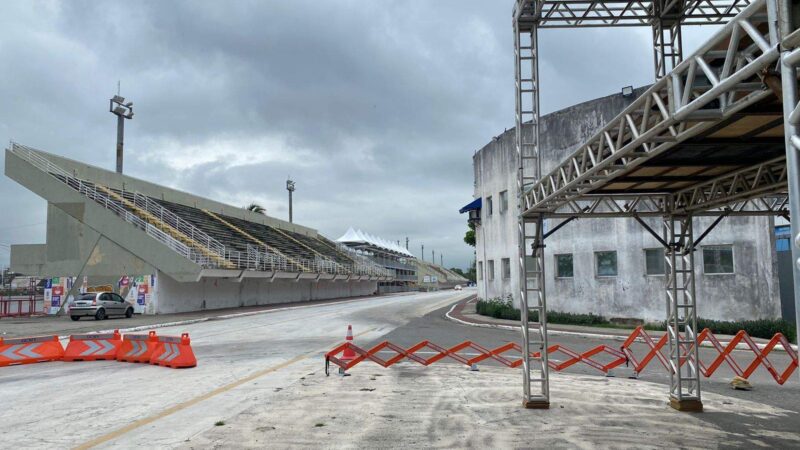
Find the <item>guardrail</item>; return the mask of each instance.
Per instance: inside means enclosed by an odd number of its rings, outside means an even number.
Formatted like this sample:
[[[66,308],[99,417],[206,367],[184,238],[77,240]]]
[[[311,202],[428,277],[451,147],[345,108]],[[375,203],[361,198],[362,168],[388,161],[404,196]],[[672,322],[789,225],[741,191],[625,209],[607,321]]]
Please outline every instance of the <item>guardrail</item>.
[[[22,317],[40,314],[43,309],[43,298],[34,298],[26,297],[24,298],[0,298],[0,318],[7,317]]]
[[[22,158],[39,169],[49,174],[79,193],[94,201],[101,206],[117,215],[127,222],[146,232],[150,236],[185,257],[205,267],[213,266],[213,262],[209,261],[197,252],[193,251],[185,244],[131,212],[100,190],[93,184],[87,183],[69,173],[59,166],[46,159],[30,148],[13,142],[11,152]]]

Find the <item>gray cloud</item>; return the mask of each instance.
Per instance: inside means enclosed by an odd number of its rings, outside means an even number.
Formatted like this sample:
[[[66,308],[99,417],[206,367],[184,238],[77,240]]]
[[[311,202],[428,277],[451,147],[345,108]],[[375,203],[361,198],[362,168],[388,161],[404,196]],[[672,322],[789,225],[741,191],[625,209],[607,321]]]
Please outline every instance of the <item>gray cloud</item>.
[[[0,58],[7,63],[0,76],[0,139],[9,139],[109,168],[114,167],[114,119],[106,110],[107,100],[122,79],[122,94],[135,102],[136,118],[126,124],[127,174],[238,205],[258,200],[276,217],[286,217],[285,177],[290,174],[297,182],[295,219],[336,239],[350,224],[394,241],[411,237],[411,251],[418,253],[420,243],[445,255],[447,265],[467,267],[473,251],[462,242],[466,219],[456,211],[472,197],[471,155],[513,122],[513,56],[510,23],[511,1],[455,0],[388,2],[361,1],[221,2],[202,1],[148,2],[27,2],[6,2],[0,24]],[[542,33],[542,107],[546,112],[619,90],[620,86],[646,84],[653,78],[648,30],[591,30],[587,31],[547,31]],[[0,228],[0,243],[43,242],[44,202],[6,178],[0,180],[0,207],[13,213]]]

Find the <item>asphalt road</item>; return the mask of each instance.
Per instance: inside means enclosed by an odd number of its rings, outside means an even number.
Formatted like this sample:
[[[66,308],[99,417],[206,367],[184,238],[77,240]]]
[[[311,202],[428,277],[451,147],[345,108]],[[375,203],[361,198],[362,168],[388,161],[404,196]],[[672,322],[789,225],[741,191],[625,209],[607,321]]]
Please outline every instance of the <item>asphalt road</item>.
[[[190,332],[199,367],[182,371],[146,365],[111,362],[50,363],[0,368],[0,448],[110,448],[195,446],[222,429],[216,422],[239,423],[243,428],[236,433],[254,433],[246,418],[260,409],[264,420],[314,413],[316,403],[322,403],[337,416],[336,393],[330,390],[338,377],[323,376],[323,353],[342,341],[348,323],[353,325],[356,344],[365,348],[387,339],[405,348],[425,339],[447,347],[469,339],[489,349],[518,339],[517,332],[464,326],[445,319],[443,314],[455,303],[473,292],[446,292],[377,297],[365,300],[275,311],[264,314],[158,329],[159,334]],[[797,447],[800,442],[800,384],[797,374],[783,386],[778,386],[762,368],[752,378],[754,391],[733,391],[727,386],[730,376],[723,368],[712,380],[703,380],[703,389],[717,394],[714,410],[694,416],[695,431],[698,420],[717,431],[724,430],[730,443],[757,432],[760,443],[777,448]],[[667,400],[667,375],[654,363],[636,380],[616,380],[610,384],[593,369],[577,364],[563,374],[552,374],[557,391],[580,397],[575,391],[597,385],[593,395],[604,395],[603,386],[616,386],[607,398],[637,397],[644,390],[653,391],[649,381],[663,385],[663,406]],[[448,373],[463,374],[465,370],[444,359],[436,368],[414,368],[412,363],[384,369],[368,361],[351,369],[352,381],[366,382],[382,374],[398,383],[397,395],[414,394],[413,386],[401,386],[409,369],[437,375],[442,384],[449,386]],[[518,369],[486,368],[474,381],[490,385],[494,380],[505,384],[508,397],[499,405],[500,411],[519,405],[514,399]],[[773,406],[786,412],[761,416],[737,412],[737,399]],[[552,337],[551,341],[581,351],[604,342],[571,336]],[[658,406],[660,414],[681,423],[682,414]],[[780,370],[788,357],[777,353],[769,357]],[[361,419],[348,414],[348,424],[356,427]],[[446,407],[432,417],[446,421]],[[720,395],[730,400],[732,411],[727,411]],[[316,399],[311,392],[333,395]],[[366,391],[359,387],[353,394],[363,396]],[[269,429],[258,415],[259,428]],[[555,392],[552,401],[555,408],[560,402]],[[607,344],[618,348],[620,342],[609,340]],[[502,369],[502,380],[491,375]],[[447,393],[438,393],[444,400],[453,396]],[[517,430],[525,436],[525,422]],[[669,423],[654,423],[660,430]],[[529,423],[532,434],[537,424]]]
[[[311,372],[322,370],[323,353],[342,341],[348,324],[352,324],[358,339],[376,339],[414,319],[464,298],[465,292],[445,291],[436,293],[378,297],[368,300],[285,310],[258,315],[206,322],[157,330],[162,335],[189,332],[198,362],[197,368],[177,370],[154,366],[106,361],[66,363],[56,362],[0,368],[0,448],[144,447],[173,447],[210,428],[221,418],[235,415],[257,402],[269,402],[272,395]]]

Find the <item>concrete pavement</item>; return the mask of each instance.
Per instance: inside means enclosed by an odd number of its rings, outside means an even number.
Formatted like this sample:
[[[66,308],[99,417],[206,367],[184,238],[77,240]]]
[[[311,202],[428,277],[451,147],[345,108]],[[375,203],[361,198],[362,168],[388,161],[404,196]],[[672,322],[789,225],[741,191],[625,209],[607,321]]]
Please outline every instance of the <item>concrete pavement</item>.
[[[172,447],[212,427],[215,421],[238,414],[257,403],[270,401],[272,395],[298,381],[304,375],[322,367],[322,353],[343,340],[347,324],[352,324],[359,339],[375,339],[419,316],[453,303],[468,294],[446,291],[437,293],[376,297],[371,300],[323,305],[312,308],[297,308],[227,320],[209,321],[159,330],[159,334],[190,333],[198,364],[195,369],[177,370],[147,365],[100,361],[75,363],[57,362],[0,368],[0,405],[14,405],[0,409],[1,448],[136,447]]]
[[[551,380],[552,395],[556,400],[550,410],[525,410],[520,405],[520,376],[518,371],[491,367],[475,373],[454,365],[424,366],[402,364],[387,370],[374,366],[361,368],[348,377],[326,377],[318,370],[308,373],[304,379],[273,397],[272,402],[259,404],[183,444],[184,449],[273,447],[282,448],[559,448],[605,449],[684,448],[767,447],[778,440],[787,448],[800,446],[800,435],[790,430],[752,429],[744,425],[738,429],[727,429],[707,419],[716,415],[729,416],[743,424],[758,420],[797,419],[797,413],[761,403],[709,393],[704,399],[706,412],[702,414],[678,413],[666,405],[663,386],[655,383],[561,373]]]
[[[782,448],[800,447],[800,385],[797,374],[783,386],[777,386],[762,368],[752,378],[754,391],[731,391],[726,373],[703,382],[705,414],[680,414],[667,406],[667,374],[653,366],[635,380],[605,378],[581,364],[552,376],[552,408],[548,411],[527,411],[520,408],[521,372],[482,363],[479,372],[468,372],[465,367],[445,360],[427,368],[407,363],[385,369],[367,361],[355,367],[349,377],[324,376],[322,354],[341,341],[347,324],[353,324],[356,344],[366,348],[387,339],[405,348],[426,338],[447,347],[468,339],[488,348],[519,339],[518,332],[462,326],[444,318],[451,305],[471,294],[470,290],[372,298],[364,301],[324,305],[161,329],[160,334],[190,332],[199,364],[196,369],[178,370],[118,362],[52,363],[0,368],[0,405],[14,405],[0,410],[0,448],[263,447],[343,447],[358,448],[415,447],[532,447],[632,448],[651,447],[715,448],[768,446]],[[559,336],[552,341],[582,351],[604,341],[576,336]]]
[[[181,325],[272,312],[289,308],[305,308],[338,303],[370,300],[378,296],[367,296],[303,302],[279,303],[267,305],[197,311],[193,312],[152,315],[135,315],[131,318],[112,317],[102,321],[97,321],[91,318],[83,318],[78,321],[73,321],[67,316],[43,316],[4,318],[0,319],[0,336],[5,338],[50,335],[62,335],[111,331],[115,329],[126,330],[135,330],[162,327],[166,325]],[[409,295],[413,293],[398,293],[384,295],[384,297]]]

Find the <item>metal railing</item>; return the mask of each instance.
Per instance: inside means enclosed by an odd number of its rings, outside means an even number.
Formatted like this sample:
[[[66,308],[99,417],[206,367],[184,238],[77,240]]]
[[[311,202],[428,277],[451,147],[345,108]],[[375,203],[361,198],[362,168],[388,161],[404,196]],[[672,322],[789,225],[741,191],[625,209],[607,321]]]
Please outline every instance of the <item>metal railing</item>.
[[[185,244],[128,210],[117,201],[113,199],[106,193],[99,189],[92,183],[87,183],[71,174],[42,156],[32,149],[16,143],[12,143],[11,152],[20,157],[39,169],[49,174],[84,196],[94,201],[101,206],[117,215],[127,222],[146,232],[150,236],[185,257],[205,267],[213,265],[210,261],[204,260],[204,256],[195,251]]]
[[[339,250],[345,252],[357,261],[351,265],[338,263],[330,259],[318,256],[313,260],[301,258],[289,258],[261,249],[257,246],[248,245],[246,251],[232,250],[148,197],[137,192],[118,194],[136,207],[148,213],[161,223],[153,224],[126,208],[124,204],[112,197],[94,184],[80,179],[44,157],[32,148],[12,142],[10,151],[39,169],[49,174],[81,194],[135,226],[182,256],[205,268],[215,268],[223,266],[228,262],[238,269],[247,270],[323,273],[338,275],[347,275],[351,274],[384,277],[390,277],[388,271],[376,265],[367,258],[344,246],[336,245]],[[176,230],[203,247],[204,251],[200,251],[163,231],[166,226]],[[126,194],[133,199],[125,198]]]
[[[133,204],[137,207],[146,211],[163,223],[178,231],[188,237],[193,241],[201,245],[212,253],[218,255],[223,259],[225,256],[225,246],[221,243],[193,225],[178,216],[150,198],[137,192],[133,192]]]

